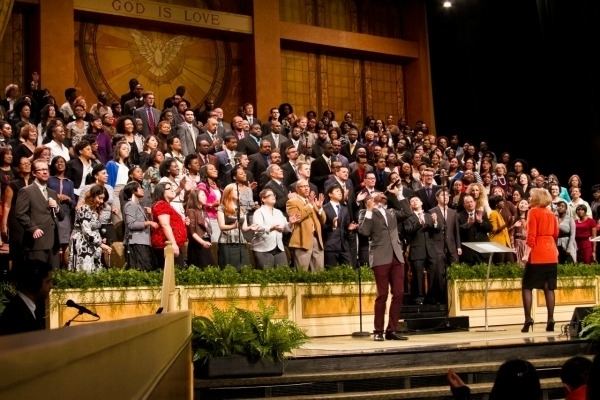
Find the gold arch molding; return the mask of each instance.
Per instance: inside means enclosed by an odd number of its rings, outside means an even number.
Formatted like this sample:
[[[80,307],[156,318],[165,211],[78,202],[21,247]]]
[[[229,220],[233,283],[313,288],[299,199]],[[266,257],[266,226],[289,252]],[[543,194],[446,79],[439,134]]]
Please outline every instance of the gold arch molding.
[[[128,89],[128,81],[132,78],[136,78],[143,84],[145,89],[154,91],[159,101],[171,96],[179,84],[187,87],[186,97],[195,108],[200,105],[208,98],[214,98],[217,104],[222,103],[227,92],[232,66],[230,45],[226,42],[211,39],[182,35],[175,35],[152,31],[90,23],[81,23],[79,37],[81,62],[89,84],[96,93],[104,91],[115,100]]]

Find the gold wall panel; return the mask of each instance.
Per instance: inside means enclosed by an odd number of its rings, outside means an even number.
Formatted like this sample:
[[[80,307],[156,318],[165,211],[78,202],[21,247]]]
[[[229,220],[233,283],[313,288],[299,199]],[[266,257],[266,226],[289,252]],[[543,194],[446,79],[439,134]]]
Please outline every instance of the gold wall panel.
[[[392,114],[397,121],[401,117],[405,116],[403,75],[402,66],[398,64],[365,61],[365,86],[367,106],[369,113],[379,119],[384,119],[388,114]]]
[[[306,295],[302,296],[302,318],[309,318],[338,317],[349,316],[354,316],[359,315],[359,302],[356,294],[340,294],[338,295]],[[375,298],[377,294],[363,294],[362,299],[362,304],[363,314],[373,314]]]
[[[6,29],[0,43],[0,54],[3,54],[0,58],[0,88],[4,99],[4,90],[7,85],[14,82],[20,86],[24,84],[23,67],[23,50],[24,46],[23,37],[23,14],[14,11],[6,21]],[[4,12],[5,10],[0,5],[0,12]],[[4,16],[0,15],[1,20]]]
[[[363,116],[363,99],[361,91],[362,82],[360,70],[360,64],[359,60],[339,57],[323,56],[327,58],[326,71],[328,78],[327,86],[326,88],[328,96],[328,104],[324,106],[335,111],[338,121],[343,120],[343,114],[350,111],[353,115],[353,120],[361,123]]]
[[[554,291],[555,295],[555,305],[558,306],[581,304],[596,304],[596,287],[579,287],[577,288],[572,288],[564,289],[558,288]],[[546,305],[543,290],[537,290],[537,302],[538,306],[543,307]]]
[[[318,72],[316,62],[317,57],[315,54],[286,50],[281,52],[282,66],[282,101],[292,104],[294,108],[294,113],[298,115],[303,115],[309,110],[315,110],[317,107],[317,91],[316,84]]]
[[[314,4],[313,0],[279,0],[280,20],[295,23],[312,25],[315,23],[314,16]]]
[[[85,314],[78,317],[77,320],[84,321],[102,322],[155,314],[160,305],[160,301],[124,301],[118,304],[112,303],[94,302],[92,306],[87,306],[93,311],[97,313],[102,319],[98,321],[93,321],[94,317]],[[77,314],[77,310],[60,305],[59,308],[59,326],[63,326],[66,322]],[[90,322],[82,322],[72,321],[71,326],[88,323]]]
[[[276,297],[260,297],[238,298],[220,298],[194,299],[190,298],[188,304],[188,308],[194,316],[210,316],[212,312],[210,307],[214,306],[220,309],[226,309],[234,302],[236,306],[247,310],[256,311],[260,309],[261,303],[268,307],[276,307],[275,318],[291,318],[288,314],[288,298],[284,296],[278,296]]]
[[[507,289],[505,290],[490,290],[488,293],[488,309],[503,308],[521,308],[522,304],[521,289]],[[465,310],[469,310],[484,309],[485,305],[485,300],[484,291],[460,291],[459,295],[460,309]]]
[[[128,92],[128,80],[135,77],[143,84],[145,89],[154,91],[160,108],[165,98],[171,96],[179,84],[187,87],[186,97],[196,107],[202,104],[207,97],[215,98],[217,104],[224,106],[227,117],[233,115],[240,102],[241,95],[239,87],[240,73],[239,46],[235,43],[220,41],[207,36],[178,35],[149,30],[145,30],[99,24],[79,23],[76,30],[76,82],[89,104],[93,103],[98,91],[106,91],[112,99],[118,99],[122,94]]]

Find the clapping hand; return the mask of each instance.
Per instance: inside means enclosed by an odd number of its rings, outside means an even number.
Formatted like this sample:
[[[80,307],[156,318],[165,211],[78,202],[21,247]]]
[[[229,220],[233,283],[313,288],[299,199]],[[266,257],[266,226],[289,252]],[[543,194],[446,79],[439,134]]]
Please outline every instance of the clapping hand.
[[[313,196],[312,202],[314,207],[317,209],[321,209],[324,201],[324,196],[323,194],[319,194],[318,198],[317,198]]]
[[[288,217],[288,220],[290,224],[294,224],[300,221],[300,216],[296,214],[293,214]]]

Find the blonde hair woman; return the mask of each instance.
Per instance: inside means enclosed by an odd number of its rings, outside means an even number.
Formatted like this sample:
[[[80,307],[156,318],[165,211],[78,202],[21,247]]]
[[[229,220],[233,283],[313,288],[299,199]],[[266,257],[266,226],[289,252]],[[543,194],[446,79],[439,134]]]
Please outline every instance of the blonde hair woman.
[[[472,196],[476,203],[476,210],[481,210],[485,211],[486,215],[489,217],[492,210],[491,209],[489,203],[487,194],[486,194],[484,186],[480,183],[471,183],[466,189],[465,193]]]

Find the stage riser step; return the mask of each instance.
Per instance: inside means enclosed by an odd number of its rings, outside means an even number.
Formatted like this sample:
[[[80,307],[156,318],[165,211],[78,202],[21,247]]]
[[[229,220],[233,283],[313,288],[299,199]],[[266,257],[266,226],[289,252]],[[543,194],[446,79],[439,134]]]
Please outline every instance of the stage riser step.
[[[453,364],[460,365],[472,363],[503,361],[513,358],[533,359],[567,357],[577,354],[588,354],[591,346],[585,341],[571,341],[566,342],[520,345],[513,345],[464,349],[459,346],[454,349],[449,349],[445,346],[438,349],[433,348],[422,349],[416,348],[409,352],[405,349],[397,352],[388,349],[383,353],[357,354],[329,356],[294,358],[287,361],[285,371],[290,374],[309,374],[323,372],[341,372],[349,369],[366,371],[374,369],[386,369],[392,366],[428,366]]]
[[[452,399],[451,393],[447,383],[429,387],[405,389],[391,389],[383,386],[375,390],[367,388],[363,391],[357,392],[344,391],[345,386],[331,382],[330,383],[306,384],[278,387],[261,388],[219,389],[196,391],[196,398],[220,400],[231,399],[243,399],[274,398],[280,400],[310,400],[333,399],[363,400],[386,399],[408,399],[412,400],[427,399]],[[544,393],[544,399],[561,399],[565,397],[560,378],[556,377],[540,379]],[[493,387],[493,381],[483,383],[470,383],[471,393],[471,399],[485,399]]]

